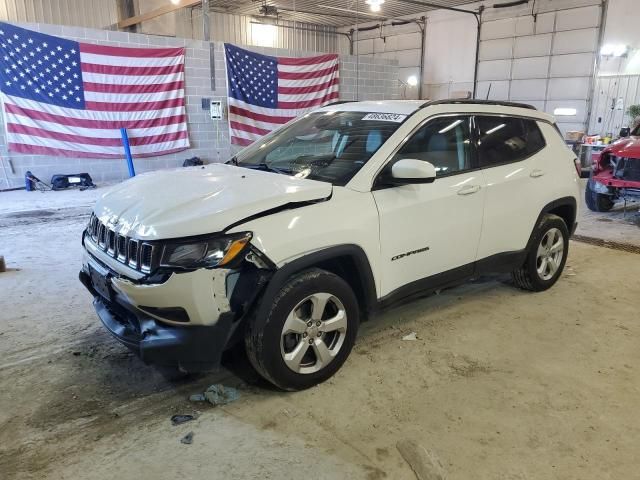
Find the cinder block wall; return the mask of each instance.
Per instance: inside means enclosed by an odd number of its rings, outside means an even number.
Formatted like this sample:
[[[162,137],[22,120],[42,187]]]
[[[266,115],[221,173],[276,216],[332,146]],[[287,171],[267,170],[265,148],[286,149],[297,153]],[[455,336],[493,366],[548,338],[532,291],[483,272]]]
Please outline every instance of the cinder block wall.
[[[196,40],[153,36],[66,26],[39,24],[20,24],[25,28],[82,42],[124,46],[154,47],[177,46],[187,47],[185,57],[187,114],[191,149],[174,154],[134,160],[137,173],[181,166],[184,159],[197,156],[207,163],[226,161],[237,147],[229,144],[228,119],[211,120],[208,109],[203,111],[201,98],[209,98],[222,101],[226,105],[226,78],[222,43],[215,41],[215,90],[211,90],[208,43]],[[88,172],[97,183],[124,180],[128,174],[124,159],[78,159],[18,154],[7,151],[4,118],[0,132],[0,155],[3,159],[0,174],[0,189],[24,185],[24,174],[28,169],[47,183],[53,174]],[[340,97],[344,100],[355,100],[357,91],[360,100],[394,99],[399,97],[397,60],[364,58],[342,55],[340,59]],[[310,56],[316,53],[278,49],[249,47],[255,51],[268,55],[289,56]]]

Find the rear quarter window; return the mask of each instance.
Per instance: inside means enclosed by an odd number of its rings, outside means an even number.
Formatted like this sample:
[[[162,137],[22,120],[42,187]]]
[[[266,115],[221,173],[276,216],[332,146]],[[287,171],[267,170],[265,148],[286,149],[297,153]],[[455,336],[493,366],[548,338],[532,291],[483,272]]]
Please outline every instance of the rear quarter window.
[[[535,120],[511,117],[487,116],[476,116],[478,135],[478,157],[480,167],[487,167],[524,160],[544,148],[546,144],[543,136]]]

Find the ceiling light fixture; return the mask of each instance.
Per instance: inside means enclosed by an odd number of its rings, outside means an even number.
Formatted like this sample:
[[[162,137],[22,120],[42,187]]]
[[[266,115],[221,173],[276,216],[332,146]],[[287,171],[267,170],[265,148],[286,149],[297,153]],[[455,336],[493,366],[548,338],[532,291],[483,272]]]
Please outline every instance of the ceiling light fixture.
[[[500,130],[506,126],[506,124],[500,124],[486,131],[485,136],[488,135],[492,134]]]
[[[331,6],[323,4],[318,4],[317,7],[322,8],[344,12],[373,18],[386,20],[386,17],[367,12],[359,11],[343,8]]]
[[[442,134],[443,134],[451,130],[463,122],[463,120],[459,119],[458,119],[442,129],[437,133]]]
[[[600,54],[604,56],[608,56],[621,57],[627,54],[629,49],[627,45],[606,44],[601,47]]]
[[[556,116],[575,116],[577,113],[577,108],[559,107],[555,108],[553,114]]]
[[[251,36],[253,41],[252,43],[258,46],[267,47],[273,47],[276,45],[277,33],[277,27],[273,24],[256,22],[252,21],[251,24]]]
[[[366,0],[366,2],[365,3],[369,5],[372,12],[379,12],[381,9],[381,5],[386,1],[384,0]]]

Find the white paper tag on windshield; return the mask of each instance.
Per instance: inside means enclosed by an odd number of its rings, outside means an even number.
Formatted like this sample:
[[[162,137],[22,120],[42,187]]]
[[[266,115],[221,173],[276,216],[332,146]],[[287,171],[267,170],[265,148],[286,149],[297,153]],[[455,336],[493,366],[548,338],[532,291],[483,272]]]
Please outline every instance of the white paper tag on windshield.
[[[407,116],[407,115],[388,113],[369,113],[362,118],[362,120],[383,121],[387,121],[399,123],[403,121]]]

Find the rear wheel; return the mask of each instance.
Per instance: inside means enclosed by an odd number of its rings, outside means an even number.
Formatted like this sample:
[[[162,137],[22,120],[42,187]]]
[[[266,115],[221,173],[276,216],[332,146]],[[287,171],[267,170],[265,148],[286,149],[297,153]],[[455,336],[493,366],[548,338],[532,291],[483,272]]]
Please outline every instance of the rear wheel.
[[[322,269],[311,269],[292,277],[272,300],[269,310],[265,318],[254,317],[249,320],[245,341],[248,357],[255,368],[263,377],[284,390],[300,390],[311,387],[328,379],[340,368],[348,356],[354,344],[359,324],[359,311],[357,299],[351,288],[341,277]]]
[[[599,193],[595,191],[594,186],[594,181],[591,177],[587,183],[585,191],[585,200],[588,208],[593,211],[598,212],[608,212],[614,206],[614,202],[609,195]]]
[[[569,231],[563,219],[553,214],[547,214],[542,217],[533,234],[525,262],[522,267],[512,272],[514,283],[520,288],[532,291],[542,291],[551,287],[557,280],[561,274],[567,259],[569,240]]]

